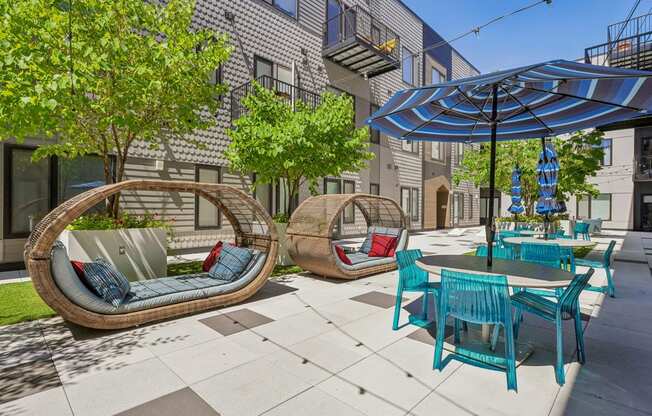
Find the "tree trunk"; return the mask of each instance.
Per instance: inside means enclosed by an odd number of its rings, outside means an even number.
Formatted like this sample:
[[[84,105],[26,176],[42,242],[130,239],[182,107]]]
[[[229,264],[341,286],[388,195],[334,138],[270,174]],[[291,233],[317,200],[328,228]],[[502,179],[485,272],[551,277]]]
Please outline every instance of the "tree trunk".
[[[122,157],[117,157],[116,176],[116,184],[122,181],[124,177],[124,173],[126,162],[126,157],[127,153],[125,152],[120,156]],[[119,212],[120,204],[120,193],[116,193],[113,200],[112,207],[111,216],[117,220]]]

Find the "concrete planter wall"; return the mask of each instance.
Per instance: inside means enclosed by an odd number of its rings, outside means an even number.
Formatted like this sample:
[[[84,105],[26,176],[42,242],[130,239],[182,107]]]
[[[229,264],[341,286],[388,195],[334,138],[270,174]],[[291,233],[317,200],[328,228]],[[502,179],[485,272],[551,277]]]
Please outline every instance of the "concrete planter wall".
[[[278,249],[277,264],[284,266],[294,265],[295,264],[290,256],[288,252],[286,235],[287,223],[274,223],[276,227],[278,238]]]
[[[90,262],[100,256],[109,261],[131,281],[144,280],[167,276],[167,238],[165,228],[139,228],[137,229],[101,230],[65,230],[59,237],[67,249],[70,259],[85,262]]]

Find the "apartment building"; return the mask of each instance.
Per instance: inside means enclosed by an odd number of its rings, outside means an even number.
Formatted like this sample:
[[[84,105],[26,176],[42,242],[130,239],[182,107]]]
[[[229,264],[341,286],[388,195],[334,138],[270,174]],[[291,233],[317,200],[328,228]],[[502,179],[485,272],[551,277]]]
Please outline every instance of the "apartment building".
[[[214,81],[228,83],[231,93],[225,97],[214,128],[196,133],[196,139],[205,145],[201,150],[185,142],[173,142],[155,151],[142,145],[134,146],[126,171],[126,178],[153,178],[225,183],[249,190],[254,176],[230,172],[223,153],[230,142],[225,131],[242,112],[238,101],[251,87],[252,78],[292,99],[318,100],[320,92],[327,90],[353,96],[357,126],[363,126],[365,119],[397,90],[474,74],[478,71],[454,49],[446,46],[429,51],[425,56],[417,52],[441,39],[424,21],[399,0],[198,0],[193,24],[229,34],[234,50],[228,62],[214,72]],[[438,146],[397,140],[372,131],[370,139],[374,158],[364,170],[345,174],[337,178],[323,178],[322,193],[370,192],[397,199],[411,219],[411,228],[418,229],[478,223],[478,191],[468,184],[452,185],[450,179],[456,162],[462,157],[464,146]],[[32,228],[44,214],[61,202],[82,191],[101,184],[103,180],[101,160],[91,156],[73,160],[49,159],[33,164],[29,158],[39,142],[35,140],[19,145],[7,141],[1,147],[3,218],[0,245],[0,268],[21,267],[23,245]],[[179,252],[201,250],[229,234],[229,229],[215,208],[189,194],[163,194],[155,192],[122,194],[122,207],[134,213],[156,213],[174,220],[174,239],[170,248]],[[283,211],[283,187],[266,186],[256,188],[255,196],[272,214]],[[350,234],[361,232],[362,217],[351,208],[343,215],[341,230]],[[302,189],[299,198],[309,197],[308,189]]]

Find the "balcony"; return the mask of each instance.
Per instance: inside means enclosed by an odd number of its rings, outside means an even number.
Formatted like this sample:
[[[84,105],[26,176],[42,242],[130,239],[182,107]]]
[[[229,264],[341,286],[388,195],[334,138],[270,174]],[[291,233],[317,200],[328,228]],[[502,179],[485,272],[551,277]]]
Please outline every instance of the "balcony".
[[[400,68],[400,40],[397,34],[376,18],[359,6],[345,9],[335,16],[330,18],[324,23],[323,32],[323,47],[322,56],[331,61],[354,72],[369,78]]]
[[[652,70],[652,14],[646,14],[629,21],[621,22],[610,25],[608,29],[608,42],[585,49],[585,62],[590,64],[642,70]]]
[[[301,102],[313,109],[319,105],[321,97],[318,93],[312,92],[274,78],[269,76],[261,76],[256,79],[257,83],[264,88],[275,91],[276,95],[288,104],[293,107],[297,102]],[[242,101],[246,96],[254,91],[254,85],[252,80],[235,88],[231,92],[231,122],[237,119],[247,111],[242,103]]]
[[[652,156],[638,156],[635,161],[634,181],[652,181]]]

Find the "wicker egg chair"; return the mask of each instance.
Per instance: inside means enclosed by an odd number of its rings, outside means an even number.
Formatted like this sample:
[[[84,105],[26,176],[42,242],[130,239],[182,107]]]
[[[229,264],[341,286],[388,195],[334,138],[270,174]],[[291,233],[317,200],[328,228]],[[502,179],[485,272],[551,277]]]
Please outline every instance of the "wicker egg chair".
[[[241,190],[227,185],[181,181],[147,180],[129,180],[118,183],[102,186],[82,193],[64,202],[44,217],[34,229],[25,246],[25,262],[37,292],[46,303],[66,320],[88,327],[100,329],[111,329],[124,328],[241,302],[254,294],[265,284],[275,265],[278,246],[277,235],[270,216],[257,201]],[[83,307],[65,295],[54,277],[52,255],[54,246],[60,233],[77,217],[116,193],[133,191],[189,192],[206,199],[215,205],[232,226],[237,245],[253,249],[261,253],[260,262],[253,277],[236,290],[211,296],[186,296],[190,300],[122,313],[102,313]]]
[[[406,249],[408,243],[407,218],[398,203],[392,199],[370,194],[327,194],[310,197],[299,205],[292,215],[287,228],[288,251],[295,263],[303,269],[320,276],[342,279],[354,279],[397,269],[394,258],[377,259],[351,267],[342,263],[334,249],[334,230],[340,219],[340,215],[349,204],[353,204],[362,214],[368,227],[386,227],[398,230],[399,243],[397,250]]]

